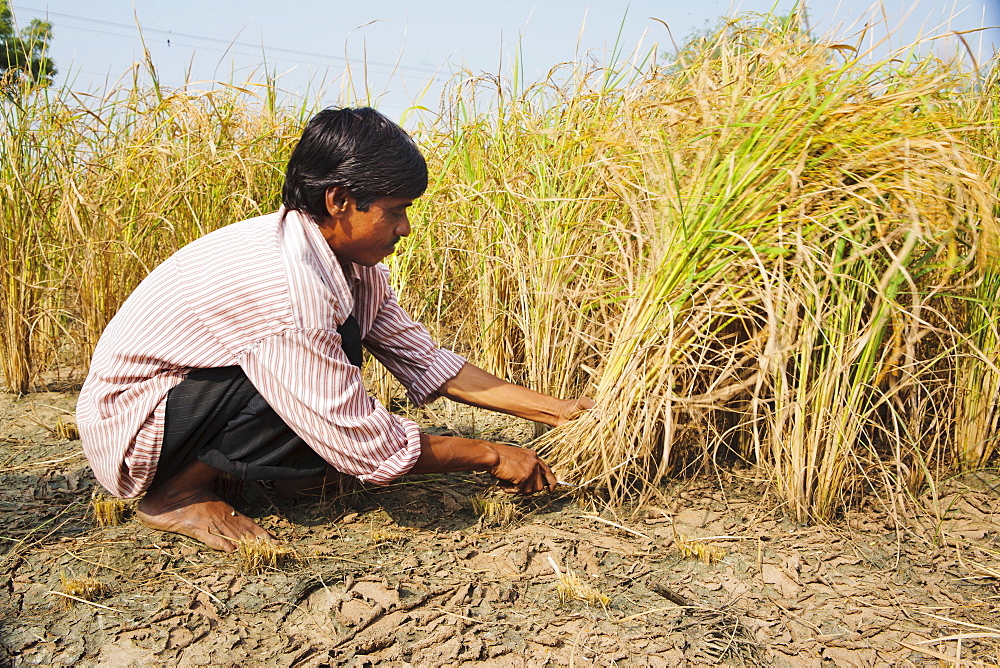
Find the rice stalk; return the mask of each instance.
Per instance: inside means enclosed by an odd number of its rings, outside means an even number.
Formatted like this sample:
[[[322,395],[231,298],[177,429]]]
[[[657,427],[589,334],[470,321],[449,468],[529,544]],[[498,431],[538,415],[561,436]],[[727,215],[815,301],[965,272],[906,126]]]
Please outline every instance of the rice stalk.
[[[112,527],[122,525],[132,509],[131,503],[123,499],[109,496],[99,493],[95,493],[91,499],[91,510],[95,524],[99,527]]]
[[[481,520],[486,525],[505,527],[511,525],[521,514],[517,506],[509,499],[483,495],[477,495],[470,498],[470,504],[473,511]]]
[[[725,549],[719,547],[705,542],[690,539],[675,530],[673,546],[679,552],[682,557],[690,559],[695,559],[707,565],[712,565],[719,562],[725,557],[726,553]]]

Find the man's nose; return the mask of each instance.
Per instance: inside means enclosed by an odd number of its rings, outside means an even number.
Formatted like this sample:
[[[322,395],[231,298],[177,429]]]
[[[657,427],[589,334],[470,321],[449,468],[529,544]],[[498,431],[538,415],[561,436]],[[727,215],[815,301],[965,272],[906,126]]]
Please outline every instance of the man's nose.
[[[409,235],[411,231],[411,228],[408,216],[404,216],[402,222],[397,226],[396,233],[399,237],[404,237]]]

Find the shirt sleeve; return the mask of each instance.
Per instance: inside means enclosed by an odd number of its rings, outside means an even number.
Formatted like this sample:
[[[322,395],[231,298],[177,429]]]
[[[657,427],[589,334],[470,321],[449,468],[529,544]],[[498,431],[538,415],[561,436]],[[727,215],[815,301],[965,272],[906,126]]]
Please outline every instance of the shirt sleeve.
[[[386,484],[407,472],[416,462],[421,452],[419,427],[414,422],[390,413],[378,402],[368,395],[362,383],[360,370],[349,362],[342,350],[340,336],[336,331],[316,330],[291,330],[263,339],[245,353],[240,363],[251,382],[274,410],[304,441],[337,470],[374,484]]]
[[[440,386],[458,374],[466,360],[453,352],[436,346],[425,328],[412,320],[398,302],[393,290],[387,286],[387,295],[377,312],[372,326],[365,336],[364,343],[369,352],[385,366],[406,387],[408,399],[416,405],[422,405],[429,400]]]

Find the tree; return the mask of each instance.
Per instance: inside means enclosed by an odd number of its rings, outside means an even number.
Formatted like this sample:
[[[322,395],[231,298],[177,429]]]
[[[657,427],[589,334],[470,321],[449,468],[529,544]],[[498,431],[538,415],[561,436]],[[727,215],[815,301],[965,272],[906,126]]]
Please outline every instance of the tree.
[[[47,54],[52,35],[52,26],[50,22],[33,19],[27,27],[17,33],[12,11],[8,0],[0,0],[0,80],[3,88],[7,90],[17,87],[22,81],[27,80],[37,85],[49,85],[57,71],[54,62]]]

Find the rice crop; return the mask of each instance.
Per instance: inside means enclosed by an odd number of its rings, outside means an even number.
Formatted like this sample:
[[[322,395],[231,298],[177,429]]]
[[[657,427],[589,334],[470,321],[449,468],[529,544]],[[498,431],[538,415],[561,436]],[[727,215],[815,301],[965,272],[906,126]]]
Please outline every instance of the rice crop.
[[[919,490],[954,472],[996,465],[1000,405],[997,242],[1000,71],[996,59],[976,70],[908,47],[880,60],[859,51],[862,41],[832,43],[804,32],[793,16],[736,19],[672,54],[637,53],[623,65],[562,64],[537,83],[468,74],[457,76],[434,113],[412,128],[428,159],[432,182],[413,210],[413,233],[389,261],[400,300],[441,342],[498,375],[559,396],[590,395],[599,407],[533,442],[563,480],[599,491],[613,505],[640,502],[659,494],[662,481],[716,466],[751,466],[798,521],[824,521],[871,492],[905,505]],[[213,228],[277,208],[283,166],[310,108],[281,102],[272,82],[170,91],[144,82],[140,74],[101,98],[54,88],[25,91],[19,103],[0,105],[6,137],[0,146],[0,317],[3,377],[8,391],[26,393],[47,369],[69,366],[82,373],[101,329],[140,279],[173,250]],[[385,401],[400,393],[372,363],[365,371],[376,394]]]
[[[299,132],[305,111],[277,107],[273,84],[258,85],[261,93],[233,85],[202,91],[182,89],[170,92],[141,85],[138,70],[131,83],[99,96],[52,88],[24,89],[19,99],[0,104],[0,125],[5,139],[0,144],[0,202],[2,243],[0,247],[0,326],[3,332],[0,361],[7,390],[23,394],[38,380],[38,371],[62,365],[84,367],[102,330],[127,296],[153,267],[182,245],[226,223],[274,210],[278,206],[285,158]]]

